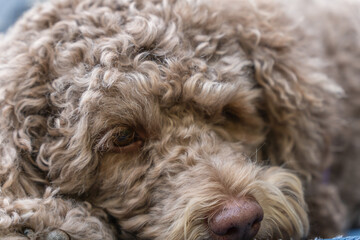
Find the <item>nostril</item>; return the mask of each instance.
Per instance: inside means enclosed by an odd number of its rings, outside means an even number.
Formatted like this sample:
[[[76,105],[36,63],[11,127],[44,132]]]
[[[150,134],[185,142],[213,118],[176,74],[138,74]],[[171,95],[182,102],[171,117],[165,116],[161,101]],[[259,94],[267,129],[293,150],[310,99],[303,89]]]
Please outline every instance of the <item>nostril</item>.
[[[225,234],[229,235],[233,235],[237,233],[239,229],[236,227],[232,227],[224,234],[227,235]]]
[[[249,235],[253,235],[255,236],[259,230],[261,226],[261,222],[263,219],[263,212],[261,212],[257,217],[256,215],[255,221],[254,219],[253,223],[249,223],[250,227]]]
[[[209,227],[212,233],[212,237],[216,240],[230,240],[251,239],[256,236],[260,228],[263,217],[263,210],[257,201],[251,199],[245,198],[239,198],[241,199],[233,200],[228,202],[218,211],[215,214],[209,221]]]

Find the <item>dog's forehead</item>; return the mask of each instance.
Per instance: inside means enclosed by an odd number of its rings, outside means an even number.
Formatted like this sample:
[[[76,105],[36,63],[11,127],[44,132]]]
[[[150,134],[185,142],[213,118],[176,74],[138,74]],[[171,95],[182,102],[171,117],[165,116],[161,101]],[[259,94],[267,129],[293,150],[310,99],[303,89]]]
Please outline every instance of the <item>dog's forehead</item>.
[[[229,37],[235,29],[228,29],[218,26],[211,29],[207,26],[199,26],[195,19],[187,19],[183,16],[175,15],[176,8],[167,13],[175,16],[167,16],[161,11],[154,15],[154,10],[144,10],[135,13],[128,10],[126,20],[120,21],[120,26],[114,28],[112,34],[101,34],[93,38],[81,38],[74,42],[66,42],[56,45],[56,56],[60,61],[79,58],[80,62],[76,63],[71,70],[66,67],[62,73],[88,86],[83,99],[96,101],[100,98],[106,97],[131,101],[135,100],[157,100],[161,106],[170,106],[185,102],[195,104],[203,108],[220,109],[229,102],[254,86],[252,63],[238,42]],[[58,64],[58,73],[62,65]],[[196,18],[189,13],[189,18]]]
[[[133,72],[122,72],[117,69],[94,69],[92,74],[83,76],[91,79],[84,80],[92,83],[82,95],[79,102],[80,106],[86,113],[91,112],[95,113],[99,117],[105,117],[102,122],[114,120],[114,122],[123,121],[124,125],[135,121],[151,125],[158,125],[153,120],[158,119],[161,114],[165,112],[172,115],[180,116],[181,112],[190,111],[191,114],[208,114],[209,116],[221,113],[224,107],[232,105],[238,109],[245,108],[252,102],[251,98],[258,95],[252,81],[249,80],[252,74],[240,75],[236,79],[224,80],[218,79],[215,74],[213,79],[205,74],[198,73],[192,74],[184,74],[169,72],[169,76],[162,75],[156,64],[151,62],[143,64],[148,65],[149,69],[143,73],[139,71]],[[97,73],[99,70],[102,74]],[[173,77],[177,74],[177,78]]]
[[[205,65],[206,70],[199,70],[199,67],[194,59],[187,59],[186,61],[178,60],[171,60],[171,64],[167,65],[159,63],[152,60],[145,60],[138,63],[138,67],[134,70],[126,71],[116,68],[105,68],[98,66],[92,68],[89,72],[79,76],[79,81],[88,82],[89,84],[88,88],[83,94],[82,100],[97,102],[101,101],[125,105],[130,102],[151,102],[167,108],[181,104],[193,105],[205,110],[208,109],[215,112],[220,110],[229,103],[235,101],[239,101],[254,89],[256,85],[253,79],[252,70],[247,67],[248,61],[239,62],[230,72],[222,72],[217,67],[223,63],[218,63],[210,65],[206,62],[201,60],[200,64]]]

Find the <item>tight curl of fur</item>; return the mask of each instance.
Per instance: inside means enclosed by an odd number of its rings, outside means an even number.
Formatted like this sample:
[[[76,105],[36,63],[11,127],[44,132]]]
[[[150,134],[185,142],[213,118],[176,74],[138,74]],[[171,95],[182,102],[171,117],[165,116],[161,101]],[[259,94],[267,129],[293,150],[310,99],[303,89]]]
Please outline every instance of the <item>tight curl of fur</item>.
[[[232,199],[252,198],[261,206],[265,215],[255,239],[297,239],[314,236],[333,236],[352,226],[360,226],[360,191],[356,183],[360,182],[359,170],[360,142],[360,68],[358,62],[360,58],[360,5],[354,1],[326,0],[273,0],[227,0],[223,2],[192,0],[52,0],[37,5],[25,14],[0,40],[0,238],[5,239],[26,239],[23,228],[32,229],[32,239],[45,239],[54,228],[63,231],[72,239],[214,239],[208,225],[212,217]]]

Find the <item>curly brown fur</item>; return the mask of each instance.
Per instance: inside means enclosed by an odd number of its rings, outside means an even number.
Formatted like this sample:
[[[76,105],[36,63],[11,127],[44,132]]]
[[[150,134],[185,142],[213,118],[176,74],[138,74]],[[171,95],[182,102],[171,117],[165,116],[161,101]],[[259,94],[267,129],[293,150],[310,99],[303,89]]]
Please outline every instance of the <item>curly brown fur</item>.
[[[357,62],[360,56],[359,3],[348,1],[302,0],[292,1],[240,0],[227,0],[219,6],[216,1],[156,0],[55,0],[36,5],[0,41],[0,182],[0,237],[22,237],[24,227],[33,229],[35,238],[45,238],[53,229],[61,229],[73,239],[212,239],[208,224],[212,216],[230,200],[244,197],[256,200],[265,212],[256,239],[294,238],[298,239],[310,236],[334,236],[353,224],[359,224],[360,192],[357,187],[360,149],[359,79],[360,68]],[[115,144],[120,133],[137,132],[133,142],[121,147]]]

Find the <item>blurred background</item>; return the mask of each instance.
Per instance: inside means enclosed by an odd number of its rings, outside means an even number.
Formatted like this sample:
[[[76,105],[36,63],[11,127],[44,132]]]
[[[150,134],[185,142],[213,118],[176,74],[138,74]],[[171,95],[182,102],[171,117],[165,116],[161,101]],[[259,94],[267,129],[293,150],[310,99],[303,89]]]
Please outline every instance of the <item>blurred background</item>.
[[[19,16],[32,5],[33,1],[31,0],[0,0],[0,32],[5,32],[8,28],[10,26],[16,21]]]

